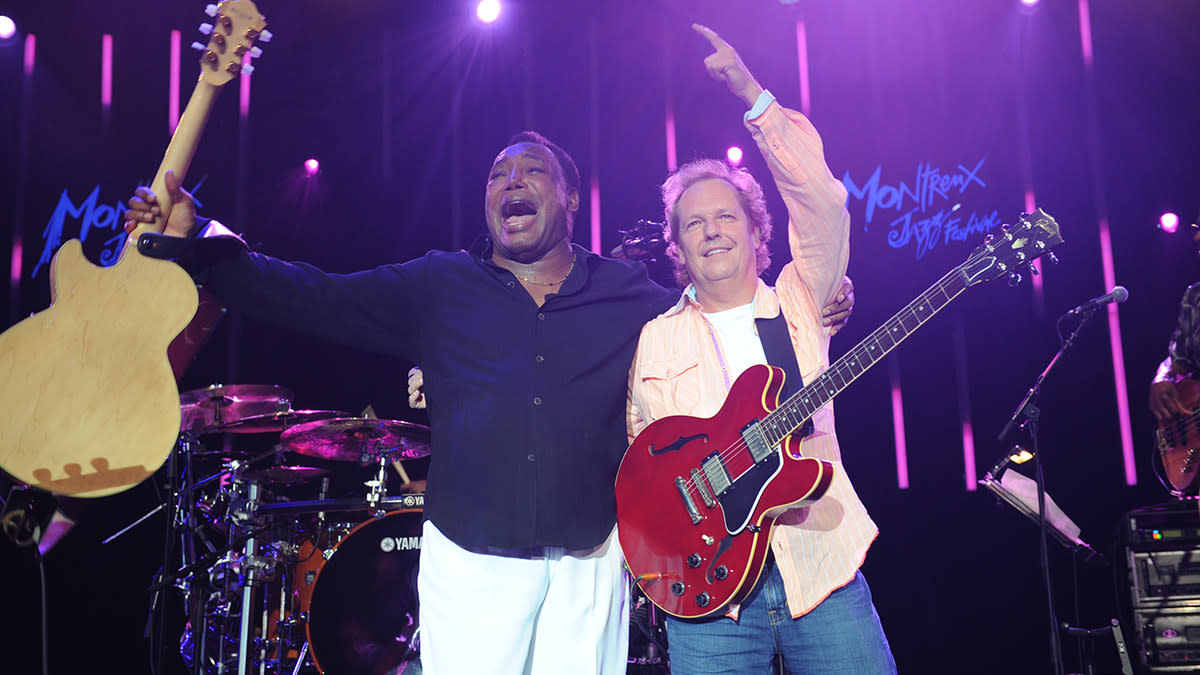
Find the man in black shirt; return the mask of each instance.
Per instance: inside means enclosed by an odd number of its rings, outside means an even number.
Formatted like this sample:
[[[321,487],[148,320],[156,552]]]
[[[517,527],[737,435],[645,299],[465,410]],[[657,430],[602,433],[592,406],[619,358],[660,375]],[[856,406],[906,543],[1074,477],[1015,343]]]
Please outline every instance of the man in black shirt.
[[[465,252],[432,252],[408,262],[342,275],[245,251],[206,270],[208,287],[230,306],[262,320],[422,364],[432,435],[420,580],[423,667],[431,674],[472,672],[559,672],[566,663],[576,672],[625,673],[627,652],[627,597],[615,535],[614,474],[625,448],[623,415],[627,372],[642,324],[671,305],[674,294],[649,280],[641,263],[604,258],[570,242],[579,202],[579,176],[571,157],[545,138],[529,132],[519,135],[497,155],[487,178],[485,208],[486,231]],[[170,174],[166,183],[174,204],[165,234],[194,237],[195,213],[178,180]],[[158,212],[153,192],[142,187],[130,201],[127,229]],[[225,229],[212,222],[204,235]]]

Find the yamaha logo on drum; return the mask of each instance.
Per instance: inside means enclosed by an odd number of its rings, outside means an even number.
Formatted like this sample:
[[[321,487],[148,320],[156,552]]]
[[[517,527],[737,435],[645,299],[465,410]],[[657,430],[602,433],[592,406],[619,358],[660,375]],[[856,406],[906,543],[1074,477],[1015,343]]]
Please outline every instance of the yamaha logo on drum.
[[[421,547],[421,536],[397,537],[384,536],[380,539],[379,548],[384,552],[419,550]]]

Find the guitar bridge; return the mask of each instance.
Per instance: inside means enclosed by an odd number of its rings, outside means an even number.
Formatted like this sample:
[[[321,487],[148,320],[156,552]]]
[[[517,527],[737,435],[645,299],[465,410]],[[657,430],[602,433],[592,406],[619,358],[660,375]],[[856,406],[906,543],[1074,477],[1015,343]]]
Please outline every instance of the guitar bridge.
[[[686,481],[681,477],[675,477],[675,483],[685,507],[692,521],[693,525],[699,524],[702,519],[697,507],[689,492]]]

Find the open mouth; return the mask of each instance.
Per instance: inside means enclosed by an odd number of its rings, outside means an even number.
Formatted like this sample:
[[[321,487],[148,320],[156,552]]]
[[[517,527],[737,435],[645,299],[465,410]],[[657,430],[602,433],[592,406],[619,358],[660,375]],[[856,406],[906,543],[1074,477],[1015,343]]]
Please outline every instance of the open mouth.
[[[500,211],[502,218],[507,219],[518,217],[536,215],[537,211],[536,206],[532,202],[518,198],[503,204]]]

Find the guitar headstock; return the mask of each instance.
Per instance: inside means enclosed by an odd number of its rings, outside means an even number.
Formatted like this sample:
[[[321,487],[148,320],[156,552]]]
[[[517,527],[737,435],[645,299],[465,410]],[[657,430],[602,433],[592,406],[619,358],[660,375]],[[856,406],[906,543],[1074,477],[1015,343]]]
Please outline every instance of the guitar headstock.
[[[968,259],[960,268],[965,287],[1018,272],[1063,242],[1057,222],[1040,208],[1030,214],[1022,214],[1016,223],[1004,227],[1000,235],[989,235],[984,243],[974,249]]]
[[[248,65],[243,66],[244,57],[248,54],[252,57],[260,56],[261,50],[253,45],[257,41],[268,42],[271,37],[270,32],[265,30],[266,22],[251,0],[226,0],[215,5],[208,5],[206,12],[215,19],[212,23],[203,23],[199,29],[210,36],[207,46],[193,43],[193,47],[202,51],[200,79],[216,87],[222,86],[243,72],[250,73],[254,69]]]

